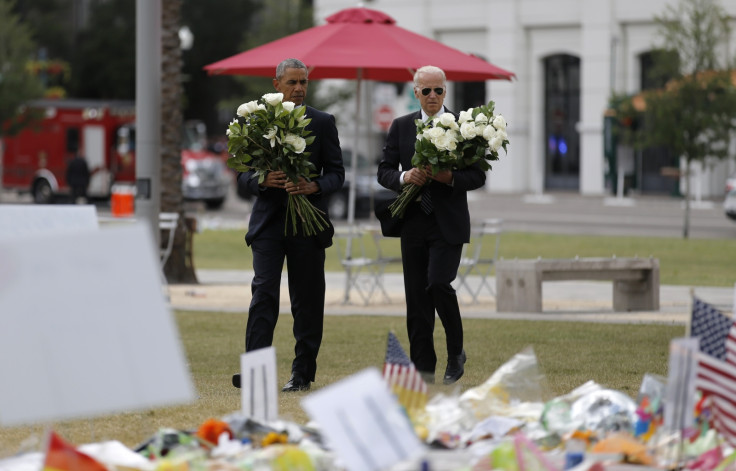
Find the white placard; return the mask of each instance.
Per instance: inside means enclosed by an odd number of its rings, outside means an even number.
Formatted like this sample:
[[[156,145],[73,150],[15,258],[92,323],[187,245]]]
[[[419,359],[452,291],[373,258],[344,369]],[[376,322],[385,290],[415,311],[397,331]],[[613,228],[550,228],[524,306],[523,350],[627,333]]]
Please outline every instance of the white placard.
[[[190,402],[194,397],[194,391],[173,317],[162,295],[157,253],[154,249],[150,230],[143,223],[127,226],[117,226],[98,231],[0,240],[0,376],[3,386],[0,390],[0,423],[11,425],[71,419]]]
[[[99,227],[96,212],[96,208],[92,205],[0,205],[0,240],[31,235],[44,235],[84,231],[97,231]]]
[[[268,347],[250,352],[241,355],[241,408],[244,416],[263,422],[274,421],[278,419],[278,409],[276,363],[275,347]]]
[[[351,471],[371,471],[388,468],[403,461],[418,458],[427,451],[415,434],[411,424],[379,373],[375,368],[369,368],[352,376],[332,384],[302,399],[302,406],[312,419],[317,422],[330,447],[340,457],[343,464]]]

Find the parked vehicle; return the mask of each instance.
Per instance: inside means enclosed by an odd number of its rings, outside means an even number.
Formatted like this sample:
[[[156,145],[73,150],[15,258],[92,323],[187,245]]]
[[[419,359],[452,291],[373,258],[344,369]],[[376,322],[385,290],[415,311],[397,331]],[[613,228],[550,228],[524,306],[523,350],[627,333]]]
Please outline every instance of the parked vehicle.
[[[734,172],[727,178],[725,188],[725,193],[727,194],[731,191],[736,189],[736,172]]]
[[[355,219],[362,219],[372,217],[373,209],[377,201],[388,200],[395,196],[394,192],[383,187],[377,182],[377,162],[372,162],[364,156],[359,154],[357,172],[355,202]],[[328,209],[331,219],[348,219],[349,195],[351,183],[351,164],[352,154],[351,150],[343,150],[343,158],[346,174],[345,182],[341,190],[330,195]]]
[[[204,123],[198,120],[191,120],[184,123],[182,135],[182,148],[181,161],[183,169],[182,180],[182,194],[184,199],[190,201],[202,201],[210,209],[220,209],[226,199],[233,175],[226,165],[227,156],[215,153],[208,149],[206,129]],[[117,141],[116,146],[117,152],[123,155],[127,154],[131,149],[135,149],[135,123],[130,123],[120,127],[117,132]]]
[[[726,196],[724,200],[724,205],[723,203],[725,214],[727,217],[736,221],[736,187],[735,189],[730,190]]]
[[[51,204],[58,196],[71,194],[66,178],[67,165],[75,155],[82,155],[86,160],[91,174],[87,194],[89,198],[107,199],[111,196],[113,185],[120,184],[132,185],[136,182],[135,159],[135,106],[133,102],[90,100],[37,100],[26,105],[29,112],[39,112],[40,117],[16,135],[4,137],[2,187],[20,192],[29,192],[37,204]],[[217,208],[223,204],[232,175],[224,166],[224,158],[206,150],[203,139],[206,134],[202,123],[197,121],[185,124],[182,156],[183,174],[182,190],[185,198],[205,201],[208,207]]]

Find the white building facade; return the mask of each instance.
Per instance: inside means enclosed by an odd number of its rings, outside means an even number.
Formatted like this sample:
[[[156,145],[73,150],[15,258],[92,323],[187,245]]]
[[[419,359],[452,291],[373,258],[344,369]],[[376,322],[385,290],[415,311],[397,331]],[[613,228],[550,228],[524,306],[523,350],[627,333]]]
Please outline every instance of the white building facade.
[[[486,81],[484,101],[495,100],[497,113],[503,114],[508,122],[509,152],[493,165],[486,187],[489,192],[540,194],[551,191],[569,191],[587,195],[605,195],[614,193],[618,174],[626,175],[626,185],[633,193],[676,194],[684,183],[660,169],[680,166],[679,159],[666,155],[643,155],[639,152],[621,152],[612,160],[604,145],[604,116],[612,93],[635,93],[641,90],[649,53],[662,44],[653,18],[664,13],[667,4],[676,5],[675,0],[373,0],[362,3],[366,7],[382,11],[395,19],[398,26],[437,40],[457,49],[480,56],[492,63],[515,73],[515,81]],[[695,174],[695,185],[704,197],[722,196],[726,176],[735,170],[734,158],[706,165]],[[357,6],[353,0],[314,0],[315,20],[319,24],[336,11]],[[462,103],[467,85],[450,82],[445,104],[454,111],[465,109],[469,103]],[[736,18],[736,0],[724,0],[721,5]],[[410,110],[397,107],[396,116]],[[408,103],[409,99],[399,100],[395,103]]]

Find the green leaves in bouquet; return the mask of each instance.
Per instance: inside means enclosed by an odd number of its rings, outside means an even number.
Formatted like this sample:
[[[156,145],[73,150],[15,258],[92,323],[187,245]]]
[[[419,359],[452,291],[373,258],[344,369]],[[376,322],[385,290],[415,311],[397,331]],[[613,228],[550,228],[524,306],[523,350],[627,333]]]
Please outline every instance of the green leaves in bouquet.
[[[294,146],[294,141],[300,138],[304,139],[305,147],[315,141],[306,127],[312,120],[304,117],[307,107],[299,107],[288,110],[282,102],[272,106],[262,98],[252,103],[251,111],[238,116],[228,127],[228,151],[231,156],[227,162],[228,167],[241,172],[255,170],[261,183],[267,171],[279,169],[283,170],[292,181],[297,182],[299,175],[307,175],[315,168],[308,159],[309,153]]]

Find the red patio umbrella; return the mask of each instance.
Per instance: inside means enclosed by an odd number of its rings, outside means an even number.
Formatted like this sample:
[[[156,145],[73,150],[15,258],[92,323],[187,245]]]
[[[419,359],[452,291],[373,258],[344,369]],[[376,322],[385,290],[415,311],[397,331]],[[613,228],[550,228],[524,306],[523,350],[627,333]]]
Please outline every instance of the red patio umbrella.
[[[357,7],[342,10],[328,17],[326,24],[310,28],[205,66],[205,70],[212,74],[250,75],[272,77],[278,63],[286,57],[297,57],[310,68],[309,77],[313,79],[329,78],[358,79],[398,82],[412,80],[414,71],[423,65],[434,65],[443,69],[450,81],[481,81],[493,79],[511,80],[514,74],[474,56],[397,26],[394,19],[382,12],[366,8]]]
[[[511,80],[514,74],[474,56],[397,26],[394,19],[382,12],[366,8],[358,7],[342,10],[328,17],[325,24],[307,29],[208,65],[204,67],[210,75],[222,74],[273,77],[277,64],[285,58],[296,57],[308,66],[310,79],[357,79],[358,110],[356,116],[360,116],[359,103],[361,79],[393,82],[412,81],[415,70],[424,65],[434,65],[444,70],[449,81],[482,81],[496,79]],[[353,223],[354,212],[355,185],[350,185],[348,222]],[[350,173],[354,183],[356,166],[352,164]],[[355,143],[353,155],[357,155],[358,142]],[[356,141],[358,135],[359,123],[356,119]]]

